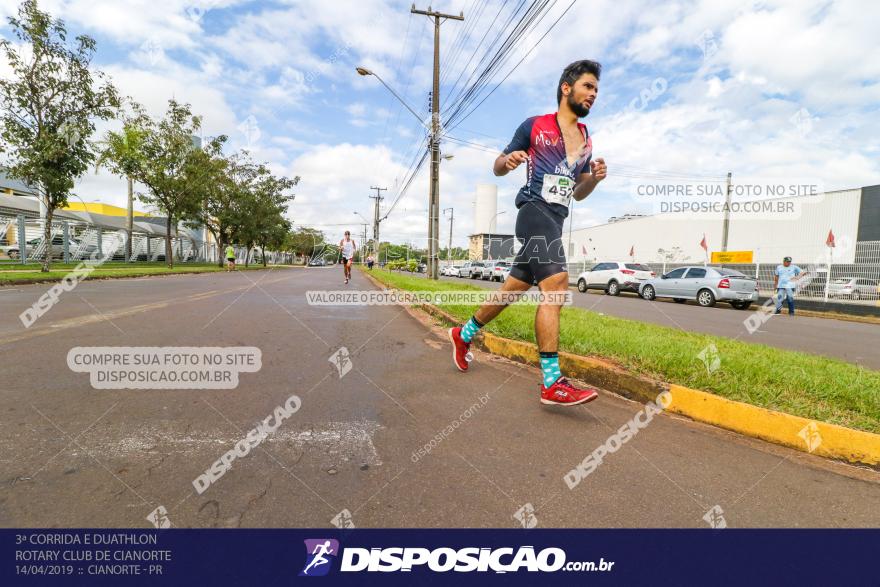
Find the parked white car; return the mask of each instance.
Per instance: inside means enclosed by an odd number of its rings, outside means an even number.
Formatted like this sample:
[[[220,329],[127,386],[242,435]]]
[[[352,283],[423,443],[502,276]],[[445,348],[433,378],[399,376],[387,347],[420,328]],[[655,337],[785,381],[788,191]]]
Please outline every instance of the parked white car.
[[[482,277],[482,273],[485,263],[481,261],[472,261],[469,268],[469,273],[464,275],[473,279],[479,279]]]
[[[604,262],[596,265],[590,270],[582,273],[578,276],[577,283],[578,290],[583,293],[590,289],[600,289],[613,296],[617,296],[622,291],[628,291],[638,293],[642,284],[657,275],[648,267],[640,263],[624,262]]]

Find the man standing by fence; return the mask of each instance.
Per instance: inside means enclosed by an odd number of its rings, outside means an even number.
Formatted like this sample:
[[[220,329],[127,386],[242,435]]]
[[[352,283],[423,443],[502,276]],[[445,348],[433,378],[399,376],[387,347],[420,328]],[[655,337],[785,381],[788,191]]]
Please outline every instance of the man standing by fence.
[[[794,293],[796,283],[807,274],[798,265],[792,265],[792,257],[784,257],[782,265],[778,265],[774,273],[774,286],[777,296],[775,314],[781,314],[783,300],[787,301],[789,315],[793,316],[795,312]]]

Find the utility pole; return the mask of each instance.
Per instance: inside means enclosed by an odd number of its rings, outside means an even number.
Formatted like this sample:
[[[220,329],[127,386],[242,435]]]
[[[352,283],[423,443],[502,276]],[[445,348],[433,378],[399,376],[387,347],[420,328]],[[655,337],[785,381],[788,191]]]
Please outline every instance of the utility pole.
[[[381,200],[384,199],[381,195],[381,191],[387,191],[387,188],[372,186],[370,189],[376,190],[376,196],[369,196],[370,198],[375,200],[374,211],[373,233],[374,247],[374,252],[378,257],[379,245],[379,230],[380,218],[379,220],[380,204]]]
[[[441,19],[465,20],[462,11],[459,16],[445,14],[433,11],[430,7],[427,11],[417,10],[414,3],[410,13],[424,15],[434,19],[434,58],[432,104],[432,124],[429,145],[431,156],[431,170],[429,203],[428,242],[428,258],[427,277],[434,280],[438,279],[438,254],[437,256],[439,229],[439,166],[440,162],[439,139],[440,126],[439,121],[440,91],[440,57],[439,48]]]
[[[127,211],[127,228],[126,255],[126,261],[131,263],[132,251],[133,227],[133,180],[128,176],[127,181],[128,194]]]
[[[450,213],[449,226],[449,240],[447,256],[448,265],[452,265],[451,255],[452,237],[453,226],[454,216],[454,208],[450,207],[443,210],[444,216],[447,211],[451,212]]]
[[[362,264],[368,254],[367,247],[368,225],[364,223],[363,227],[363,231],[362,250],[361,258]]]
[[[726,182],[726,200],[723,218],[722,240],[721,251],[726,252],[728,249],[728,241],[730,218],[731,195],[732,191],[731,186],[732,173],[728,171]]]

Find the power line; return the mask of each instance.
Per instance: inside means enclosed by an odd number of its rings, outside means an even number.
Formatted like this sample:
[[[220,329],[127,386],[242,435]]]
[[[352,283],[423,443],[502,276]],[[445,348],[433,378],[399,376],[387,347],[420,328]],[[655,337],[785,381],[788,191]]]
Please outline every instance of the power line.
[[[406,31],[403,44],[401,48],[395,73],[395,79],[399,79],[400,73],[400,69],[407,44],[408,44],[410,27],[412,19],[412,14],[410,13],[408,18]],[[387,137],[388,122],[390,118],[390,115],[385,118],[385,123],[381,142],[384,142],[386,135]],[[398,120],[399,117],[401,105],[398,103]],[[395,103],[393,99],[389,98],[391,104]]]
[[[453,129],[459,124],[465,120],[496,91],[525,60],[553,29],[570,10],[578,0],[573,0],[559,17],[553,23],[548,29],[519,61],[496,86],[469,111],[460,118],[449,130]]]

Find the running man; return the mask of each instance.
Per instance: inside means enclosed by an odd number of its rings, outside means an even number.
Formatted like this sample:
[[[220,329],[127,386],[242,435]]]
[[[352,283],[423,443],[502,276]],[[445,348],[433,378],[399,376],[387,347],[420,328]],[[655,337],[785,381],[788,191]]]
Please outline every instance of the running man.
[[[302,572],[303,575],[307,575],[309,570],[318,566],[329,563],[329,559],[324,556],[327,554],[333,554],[330,541],[328,540],[321,544],[317,544],[311,554],[315,556],[310,564],[308,564]]]
[[[339,245],[341,252],[345,278],[345,284],[348,284],[351,278],[351,266],[356,248],[355,242],[350,237],[350,231],[346,230],[344,234],[344,238],[340,241]]]
[[[227,262],[226,269],[227,272],[232,271],[235,269],[236,256],[234,247],[231,244],[226,247],[225,252]]]
[[[572,198],[579,202],[587,197],[606,176],[607,170],[603,159],[592,160],[592,142],[585,125],[577,121],[587,116],[597,97],[601,65],[595,61],[583,60],[567,65],[556,88],[558,112],[529,118],[518,127],[511,142],[496,159],[493,171],[496,176],[502,176],[527,163],[527,181],[517,195],[516,238],[523,243],[501,292],[520,292],[529,290],[535,280],[542,293],[564,295],[569,285],[565,254],[562,244],[562,228]],[[568,406],[590,402],[598,396],[595,389],[579,389],[563,377],[559,367],[558,350],[560,303],[542,304],[537,308],[535,326],[542,374],[541,403]],[[507,304],[485,303],[464,326],[449,329],[455,366],[464,373],[468,370],[469,346],[475,334],[501,312]]]

